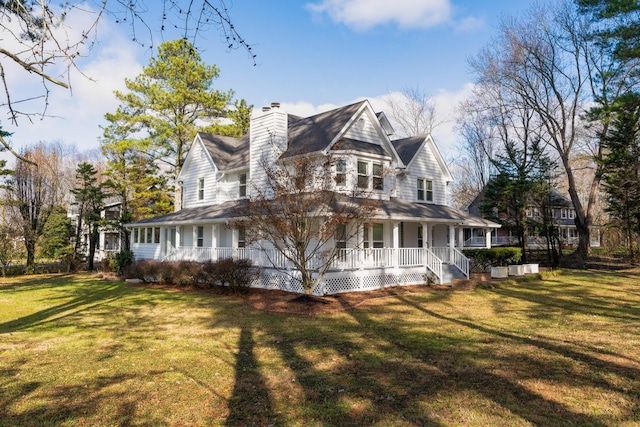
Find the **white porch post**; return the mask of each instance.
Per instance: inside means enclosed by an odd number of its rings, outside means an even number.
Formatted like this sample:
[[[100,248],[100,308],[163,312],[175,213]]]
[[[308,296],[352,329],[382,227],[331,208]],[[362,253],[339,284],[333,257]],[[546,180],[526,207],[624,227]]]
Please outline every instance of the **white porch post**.
[[[232,240],[231,244],[232,248],[232,253],[234,254],[233,258],[237,258],[238,257],[234,255],[236,255],[239,241],[239,230],[235,228],[233,229],[232,230]]]
[[[182,239],[181,236],[182,226],[176,226],[176,238],[175,247],[177,248],[181,247],[181,243]]]
[[[212,238],[211,242],[212,252],[212,260],[216,260],[218,259],[217,252],[217,230],[218,228],[216,224],[213,224],[211,228],[211,234]]]
[[[462,224],[461,224],[458,229],[458,246],[459,250],[463,250],[464,248],[465,241],[464,240],[464,229]]]
[[[160,239],[159,243],[160,247],[160,252],[163,257],[167,255],[168,251],[167,249],[165,232],[166,228],[164,227],[160,227]]]
[[[485,247],[487,248],[491,248],[491,234],[492,232],[490,228],[489,228],[485,230]]]
[[[449,260],[453,259],[453,250],[455,246],[455,227],[452,223],[450,226],[449,224]]]
[[[431,233],[430,227],[428,223],[425,222],[421,224],[423,232],[422,238],[423,242],[423,248],[429,248],[430,246],[429,244]]]
[[[197,225],[193,225],[192,228],[192,247],[196,247],[197,245],[198,234],[197,233],[198,226]]]
[[[393,263],[396,268],[400,267],[399,266],[399,244],[400,240],[399,231],[399,222],[392,222],[392,237],[393,257]]]

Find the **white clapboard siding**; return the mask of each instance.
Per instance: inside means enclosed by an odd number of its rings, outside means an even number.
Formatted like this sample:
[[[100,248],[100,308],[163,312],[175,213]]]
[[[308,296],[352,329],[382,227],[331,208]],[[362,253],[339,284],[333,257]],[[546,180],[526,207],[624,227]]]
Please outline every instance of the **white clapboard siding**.
[[[401,198],[411,201],[416,201],[417,195],[417,179],[420,178],[433,181],[433,204],[446,204],[446,178],[440,166],[428,144],[425,144],[410,164],[406,172],[405,178],[397,180],[399,191],[398,193]]]
[[[252,119],[250,130],[250,139],[251,143],[250,150],[250,184],[248,187],[249,194],[253,189],[266,189],[266,176],[264,171],[263,160],[268,164],[273,164],[276,160],[287,148],[287,114],[278,108],[273,110]]]
[[[367,142],[378,145],[381,145],[381,141],[380,136],[368,115],[363,113],[351,126],[345,133],[344,137],[355,140]]]
[[[189,160],[181,174],[183,194],[183,208],[187,208],[205,205],[210,205],[216,203],[217,195],[217,170],[205,153],[202,144],[198,143],[193,148]],[[198,180],[204,177],[204,200],[198,200]]]

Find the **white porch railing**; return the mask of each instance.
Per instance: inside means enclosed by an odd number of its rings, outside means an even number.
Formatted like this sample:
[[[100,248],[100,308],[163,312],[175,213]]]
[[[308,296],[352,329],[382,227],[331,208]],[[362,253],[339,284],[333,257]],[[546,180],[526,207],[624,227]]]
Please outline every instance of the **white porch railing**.
[[[443,274],[442,263],[448,263],[453,264],[468,277],[469,267],[468,259],[457,249],[446,247],[436,248],[370,248],[366,249],[354,248],[340,249],[331,265],[330,270],[355,270],[385,268],[407,268],[424,266],[437,277],[438,284],[442,282]],[[165,259],[169,261],[184,260],[203,262],[209,260],[213,261],[225,258],[250,259],[255,266],[279,269],[291,269],[292,265],[282,253],[274,249],[240,248],[220,247],[216,248],[194,247],[180,247],[172,249],[170,253]],[[322,265],[323,260],[312,256],[308,268],[315,269]]]
[[[450,248],[450,258],[449,263],[453,265],[459,269],[465,275],[468,280],[469,278],[469,260],[462,252],[455,248]]]

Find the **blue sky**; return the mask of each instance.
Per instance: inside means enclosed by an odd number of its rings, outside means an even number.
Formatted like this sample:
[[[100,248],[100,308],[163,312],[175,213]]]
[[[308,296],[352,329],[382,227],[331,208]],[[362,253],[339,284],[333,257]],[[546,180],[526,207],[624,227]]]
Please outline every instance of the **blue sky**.
[[[436,99],[439,115],[449,120],[434,131],[435,141],[448,158],[454,157],[457,138],[453,129],[455,106],[468,94],[473,77],[469,73],[466,60],[491,40],[501,16],[521,13],[531,2],[527,0],[309,0],[305,1],[275,0],[227,0],[232,20],[241,34],[253,47],[257,62],[255,67],[244,50],[227,50],[218,33],[210,30],[198,44],[203,61],[220,67],[220,77],[213,85],[222,90],[234,89],[237,98],[243,98],[258,108],[277,100],[288,112],[306,116],[368,97],[376,109],[384,109],[383,97],[406,87],[419,87]],[[129,40],[128,27],[104,20],[98,32],[99,43],[82,63],[82,70],[92,81],[74,72],[71,92],[53,88],[48,113],[54,116],[30,123],[23,119],[17,128],[2,120],[4,129],[14,132],[11,142],[16,147],[37,142],[58,140],[75,144],[81,152],[97,148],[104,114],[115,110],[118,104],[113,95],[113,89],[124,89],[124,77],[134,78],[148,61],[152,53]],[[24,81],[16,79],[16,85],[24,84],[26,94],[30,83],[26,76]],[[149,24],[154,25],[153,9],[149,15]],[[174,38],[174,34],[167,33],[164,39]]]

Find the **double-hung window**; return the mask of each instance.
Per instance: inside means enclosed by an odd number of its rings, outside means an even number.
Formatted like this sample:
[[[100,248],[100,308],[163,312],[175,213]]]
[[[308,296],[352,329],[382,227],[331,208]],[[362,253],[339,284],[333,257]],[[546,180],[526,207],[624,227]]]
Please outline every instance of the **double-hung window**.
[[[384,248],[384,242],[383,223],[374,223],[372,224],[367,224],[364,229],[364,235],[363,244],[364,248]]]
[[[200,201],[204,200],[204,178],[199,178],[198,181],[198,189],[197,187],[198,193],[198,200]]]
[[[336,173],[335,178],[336,186],[341,187],[345,186],[346,182],[346,159],[338,159],[335,163],[335,169]]]
[[[367,189],[369,186],[369,174],[368,172],[369,168],[369,164],[364,161],[357,161],[357,184],[358,188],[362,188]]]
[[[345,249],[346,247],[346,239],[347,241],[346,235],[347,231],[346,226],[345,224],[338,224],[336,227],[336,235],[335,239],[336,243],[336,248],[339,249]]]
[[[247,175],[248,174],[244,173],[243,174],[239,174],[239,197],[246,197],[247,195]]]
[[[372,164],[373,182],[373,189],[376,190],[383,190],[384,186],[383,170],[382,165],[383,164],[374,163]]]
[[[417,181],[417,200],[422,201],[433,202],[433,182],[429,180],[418,178]]]
[[[204,227],[202,226],[198,226],[197,229],[197,247],[203,247],[204,245]]]

